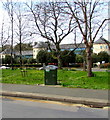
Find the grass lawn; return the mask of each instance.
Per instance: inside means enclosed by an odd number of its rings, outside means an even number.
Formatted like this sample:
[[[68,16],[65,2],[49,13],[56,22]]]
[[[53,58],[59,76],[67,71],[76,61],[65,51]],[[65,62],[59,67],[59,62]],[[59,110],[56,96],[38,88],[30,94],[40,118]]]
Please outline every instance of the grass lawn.
[[[81,88],[98,89],[109,89],[108,86],[108,82],[109,78],[108,77],[108,73],[106,72],[94,72],[95,76],[96,77],[87,77],[87,72],[81,71],[72,71],[62,70],[58,70],[58,84],[62,85],[60,86],[75,88]],[[42,70],[27,70],[27,74],[24,78],[23,75],[22,77],[21,70],[17,69],[15,70],[5,69],[7,70],[2,70],[2,81],[0,82],[4,83],[21,84],[32,84],[30,85],[39,84],[44,84],[44,71]]]

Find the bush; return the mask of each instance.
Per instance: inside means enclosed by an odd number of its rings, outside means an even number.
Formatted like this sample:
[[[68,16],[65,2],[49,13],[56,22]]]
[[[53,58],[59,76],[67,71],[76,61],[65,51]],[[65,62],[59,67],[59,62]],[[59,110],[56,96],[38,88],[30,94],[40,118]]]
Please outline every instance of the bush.
[[[42,50],[38,52],[37,58],[37,62],[42,63],[48,64],[49,63],[58,63],[58,59],[57,54],[59,54],[59,53],[55,52],[57,51],[49,52],[45,50]],[[70,51],[66,50],[64,51],[60,51],[60,55],[60,59],[62,62],[63,67],[64,66],[68,66],[68,63],[74,63],[75,61],[76,54],[75,56],[74,51]]]
[[[42,63],[47,63],[48,59],[48,52],[46,50],[42,50],[38,52],[37,57],[37,62]]]
[[[42,67],[42,64],[23,64],[25,65],[21,65],[24,67]],[[18,68],[20,67],[20,64],[14,64],[13,67]],[[11,63],[10,65],[6,65],[7,67],[11,67]]]
[[[76,61],[74,62],[78,63],[82,63],[83,61],[83,56],[78,54],[76,56]]]
[[[64,66],[68,66],[67,62],[68,63],[75,63],[76,53],[75,55],[74,51],[65,50],[60,52],[61,54],[61,56],[62,62]]]
[[[99,58],[98,59],[98,55],[95,53],[93,53],[92,56],[92,63],[97,63]]]
[[[103,51],[99,53],[98,54],[98,62],[106,61],[104,62],[107,63],[108,63],[110,58],[110,57],[107,52]]]
[[[36,59],[30,58],[29,58],[27,62],[29,63],[27,64],[31,64],[36,63]]]
[[[10,55],[6,55],[5,58],[2,59],[2,63],[5,64],[11,64],[11,56]],[[14,63],[14,58],[13,61]]]

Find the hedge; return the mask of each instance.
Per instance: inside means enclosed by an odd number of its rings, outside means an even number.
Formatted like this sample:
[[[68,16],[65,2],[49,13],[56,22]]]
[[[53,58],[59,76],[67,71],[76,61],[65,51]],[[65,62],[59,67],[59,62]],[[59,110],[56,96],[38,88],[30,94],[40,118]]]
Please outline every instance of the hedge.
[[[21,65],[24,67],[42,67],[42,64],[23,64],[25,65]],[[20,67],[20,64],[13,64],[13,67]],[[11,65],[6,65],[7,67],[11,67]]]

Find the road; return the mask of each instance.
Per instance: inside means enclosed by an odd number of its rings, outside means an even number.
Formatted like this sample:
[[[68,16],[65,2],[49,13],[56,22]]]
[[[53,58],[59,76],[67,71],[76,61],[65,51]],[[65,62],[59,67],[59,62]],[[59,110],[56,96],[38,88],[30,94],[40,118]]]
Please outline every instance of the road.
[[[2,100],[0,100],[2,103],[2,118],[108,118],[108,109],[91,108],[79,105],[70,104],[58,102],[46,101],[37,100],[27,99],[20,98],[8,97],[3,97]]]

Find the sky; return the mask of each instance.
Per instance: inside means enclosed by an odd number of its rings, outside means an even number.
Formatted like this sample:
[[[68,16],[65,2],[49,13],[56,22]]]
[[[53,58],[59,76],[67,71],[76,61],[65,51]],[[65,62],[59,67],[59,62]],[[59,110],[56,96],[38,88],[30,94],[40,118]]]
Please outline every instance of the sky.
[[[0,33],[1,31],[1,26],[3,18],[3,16],[4,14],[6,19],[7,17],[8,19],[6,11],[4,11],[3,7],[2,9],[2,5],[1,1],[3,1],[3,2],[7,0],[0,0]],[[69,44],[73,43],[73,37],[74,39],[73,34],[70,34],[69,36],[65,38],[65,40],[61,43],[64,44]],[[43,41],[41,40],[45,41],[45,39],[43,39],[43,38],[39,36],[35,36],[35,39],[34,37],[32,41],[36,41],[36,37],[37,39],[37,41]],[[108,30],[104,30],[103,37],[108,40]],[[31,0],[18,0],[16,1],[23,2],[28,2]],[[106,14],[109,12],[107,11],[103,11],[103,14],[102,15]],[[101,33],[97,36],[96,41],[101,35]],[[110,0],[104,0],[102,1],[107,1],[107,2]],[[76,35],[79,36],[79,33]],[[14,2],[17,0],[13,0]],[[37,0],[35,1],[39,1],[41,0]],[[81,35],[80,37],[82,37]],[[78,39],[80,39],[79,37]],[[104,16],[102,16],[102,17],[103,17]]]

